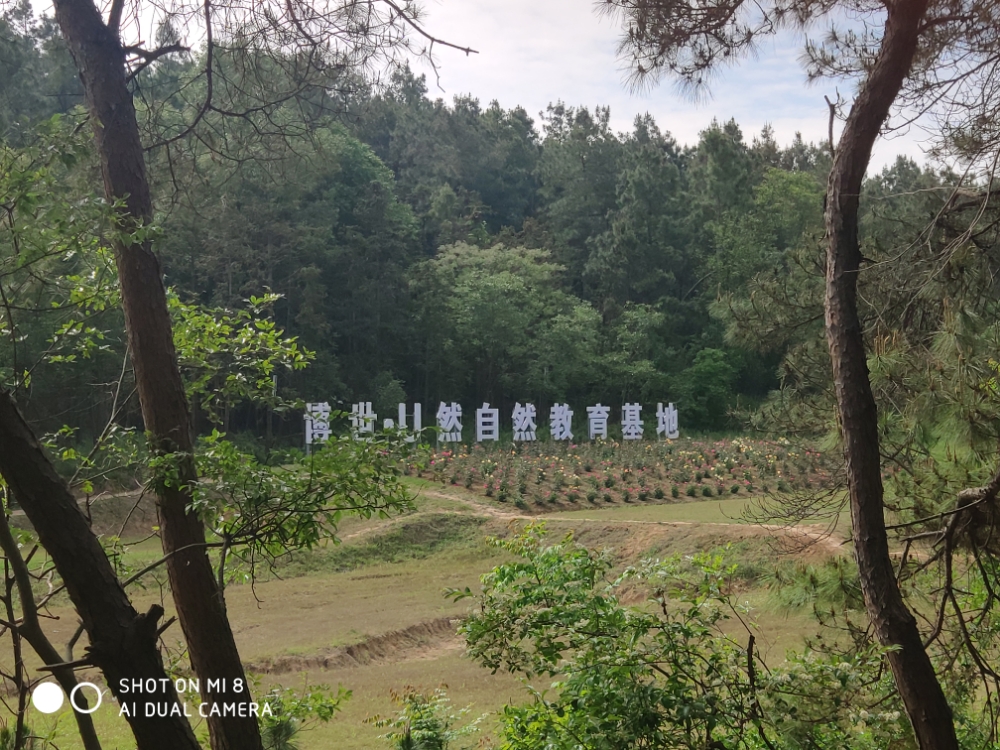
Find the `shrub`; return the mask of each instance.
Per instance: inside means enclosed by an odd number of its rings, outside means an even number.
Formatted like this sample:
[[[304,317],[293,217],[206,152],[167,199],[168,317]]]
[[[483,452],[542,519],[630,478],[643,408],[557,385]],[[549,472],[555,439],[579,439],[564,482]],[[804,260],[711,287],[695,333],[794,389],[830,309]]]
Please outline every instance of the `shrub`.
[[[458,741],[478,731],[478,724],[482,718],[476,719],[457,729],[457,725],[464,722],[469,711],[468,707],[452,713],[450,703],[443,689],[437,688],[431,696],[407,688],[402,694],[392,693],[393,700],[402,707],[396,718],[371,717],[367,722],[390,730],[380,737],[396,750],[409,750],[419,748],[430,750],[446,750],[450,747],[457,747]]]
[[[679,498],[680,494],[679,488],[675,485],[674,484],[671,488],[671,497],[674,498]]]
[[[657,487],[654,491],[654,498],[659,500],[660,499],[664,499],[665,495],[664,491],[661,487]]]
[[[713,493],[712,488],[709,486],[704,486],[702,489],[702,495],[705,497],[712,497]]]
[[[686,495],[690,497],[695,497],[698,491],[696,486],[690,484],[686,489]]]

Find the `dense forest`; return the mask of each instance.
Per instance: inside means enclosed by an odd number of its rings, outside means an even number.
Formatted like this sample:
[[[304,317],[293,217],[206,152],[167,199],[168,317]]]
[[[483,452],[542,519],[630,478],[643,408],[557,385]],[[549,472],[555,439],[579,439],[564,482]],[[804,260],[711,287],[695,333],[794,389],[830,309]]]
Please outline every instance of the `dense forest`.
[[[737,414],[757,405],[790,375],[778,368],[791,342],[743,335],[736,329],[753,278],[787,269],[820,246],[824,180],[830,164],[828,147],[801,142],[779,145],[769,130],[747,137],[736,122],[713,123],[693,146],[678,145],[665,124],[640,116],[629,133],[613,132],[608,109],[554,103],[537,116],[464,97],[433,99],[425,78],[403,68],[377,89],[359,83],[270,108],[271,132],[248,119],[214,126],[202,137],[151,151],[157,164],[158,250],[169,285],[180,300],[232,311],[247,307],[249,298],[274,293],[267,315],[316,357],[306,370],[278,373],[278,387],[286,397],[342,404],[371,399],[378,413],[391,414],[400,400],[491,402],[506,411],[516,401],[618,404],[631,400],[676,402],[687,430],[721,430],[739,425]],[[3,31],[4,96],[1,120],[10,143],[32,139],[32,126],[58,113],[71,117],[82,95],[63,47],[48,23],[30,26],[12,16]],[[22,396],[30,413],[53,430],[67,421],[91,434],[105,423],[108,404],[79,398],[79,379],[113,381],[123,348],[119,324],[87,323],[108,332],[89,372],[40,371]],[[143,115],[169,133],[170,118],[180,120],[199,94],[178,84],[202,63],[190,56],[150,67],[138,75],[138,90],[152,105]],[[870,182],[871,191],[905,192],[919,186],[947,184],[948,178],[903,159]],[[262,433],[261,415],[232,403],[225,408],[224,428]],[[42,325],[18,343],[18,360],[29,363],[52,345]],[[893,232],[874,211],[866,225],[871,234]],[[291,419],[278,429],[290,434],[299,428]],[[12,352],[4,349],[4,367],[13,367]]]

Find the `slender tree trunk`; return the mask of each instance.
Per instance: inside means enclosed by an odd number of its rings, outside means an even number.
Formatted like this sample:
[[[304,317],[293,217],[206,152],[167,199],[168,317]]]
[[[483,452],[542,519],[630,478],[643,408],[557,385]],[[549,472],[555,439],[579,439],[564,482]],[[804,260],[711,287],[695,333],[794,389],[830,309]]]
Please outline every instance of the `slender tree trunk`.
[[[6,513],[0,507],[0,546],[9,563],[21,602],[21,623],[16,629],[47,666],[61,665],[64,661],[41,628],[29,570],[11,530]],[[102,750],[91,714],[74,710],[74,716],[85,750]],[[73,668],[65,666],[58,666],[52,670],[52,674],[68,696],[72,693],[78,683]],[[85,696],[79,691],[74,703],[85,709],[89,707]]]
[[[140,710],[127,717],[139,750],[201,750],[188,722],[184,717],[145,718],[144,703],[175,704],[177,697],[163,666],[158,649],[157,623],[164,611],[156,604],[145,614],[139,614],[132,606],[107,557],[66,484],[57,474],[7,392],[0,392],[0,471],[34,528],[42,545],[51,557],[82,620],[90,640],[86,660],[102,671],[112,693],[124,704],[138,703]],[[134,695],[121,691],[121,680],[154,679],[154,690]]]
[[[854,544],[863,595],[878,640],[883,646],[896,647],[886,656],[921,750],[958,750],[951,710],[926,652],[914,617],[902,599],[889,553],[884,516],[877,410],[870,382],[857,299],[857,286],[861,260],[858,232],[859,196],[874,143],[911,67],[917,47],[920,24],[926,12],[928,0],[896,0],[890,3],[881,48],[874,66],[856,98],[839,141],[827,188],[825,217],[828,245],[826,284],[826,326],[847,467]]]
[[[167,458],[177,470],[176,480],[157,483],[157,505],[164,553],[172,554],[167,563],[171,590],[194,670],[200,679],[203,699],[210,703],[250,703],[245,676],[221,594],[204,548],[205,534],[200,518],[188,510],[190,495],[188,487],[196,481],[188,407],[174,349],[171,325],[159,264],[147,241],[127,245],[117,240],[115,250],[128,339],[144,421],[153,455]],[[153,210],[133,99],[127,85],[124,53],[117,29],[106,26],[93,0],[55,0],[55,16],[80,74],[86,94],[108,199],[125,202],[121,217],[126,232],[152,222]],[[243,716],[208,718],[213,750],[259,750],[262,746],[257,720],[246,711]],[[225,688],[209,692],[209,679]]]

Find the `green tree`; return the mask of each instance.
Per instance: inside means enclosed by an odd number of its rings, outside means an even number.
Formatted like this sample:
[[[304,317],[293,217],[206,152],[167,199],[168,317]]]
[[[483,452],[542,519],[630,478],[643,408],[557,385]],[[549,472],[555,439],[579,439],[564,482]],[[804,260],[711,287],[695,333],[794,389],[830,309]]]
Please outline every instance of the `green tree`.
[[[738,741],[752,713],[751,685],[740,672],[741,648],[721,634],[720,626],[727,617],[720,587],[725,572],[717,561],[698,557],[694,581],[685,580],[678,562],[649,563],[613,576],[610,556],[590,551],[566,538],[555,544],[546,544],[538,528],[530,527],[517,537],[493,543],[516,558],[482,577],[483,591],[475,614],[471,614],[460,628],[472,657],[490,670],[504,669],[528,677],[556,678],[551,691],[533,691],[532,703],[504,709],[504,748],[527,750],[537,748],[685,748],[727,746]],[[657,608],[622,607],[619,591],[626,585],[650,585]]]
[[[339,125],[329,122],[317,125],[308,144],[275,152],[267,164],[248,164],[235,175],[208,165],[201,170],[202,184],[193,196],[205,205],[200,211],[174,211],[164,222],[165,236],[161,244],[166,270],[173,283],[210,305],[233,307],[265,288],[282,296],[274,302],[276,319],[318,354],[318,368],[295,375],[283,384],[302,392],[325,394],[325,398],[345,397],[362,390],[377,372],[402,372],[410,349],[409,295],[405,273],[417,256],[416,220],[407,206],[396,199],[393,176],[371,150]]]
[[[753,190],[751,205],[738,211],[731,211],[710,225],[716,250],[708,264],[718,285],[725,291],[739,290],[756,274],[788,267],[788,251],[804,242],[818,240],[822,231],[822,186],[814,176],[806,172],[792,172],[771,168],[765,172],[762,180]]]
[[[584,267],[584,277],[594,296],[605,309],[614,304],[623,305],[630,302],[653,303],[667,295],[680,298],[694,286],[697,263],[689,254],[691,248],[685,225],[687,209],[683,187],[681,158],[675,143],[669,136],[662,135],[649,115],[636,119],[634,136],[623,144],[625,152],[617,179],[616,205],[610,210],[610,228],[592,239],[591,251]]]
[[[846,630],[859,638],[842,637],[787,653],[783,662],[765,664],[756,649],[758,628],[746,610],[728,599],[738,568],[724,564],[722,556],[702,554],[684,559],[649,560],[621,570],[607,551],[594,551],[574,542],[570,535],[552,543],[541,526],[530,526],[511,538],[490,542],[514,558],[481,577],[482,592],[450,590],[452,598],[475,597],[475,606],[460,628],[470,655],[485,667],[523,676],[530,701],[501,710],[504,750],[658,748],[755,750],[874,749],[906,745],[909,731],[891,676],[883,667],[884,651],[851,626]],[[968,714],[974,699],[958,685],[949,685],[963,730],[963,747],[993,747]],[[644,603],[622,603],[625,597],[634,602],[638,590],[649,597]]]
[[[558,389],[580,379],[592,356],[587,348],[597,339],[592,332],[596,319],[592,310],[559,288],[560,267],[547,251],[497,245],[486,249],[460,244],[441,248],[437,256],[413,269],[423,330],[427,336],[425,365],[428,381],[437,384],[442,398],[448,395],[447,384],[470,390],[476,400],[500,401],[506,393],[520,394],[535,393],[555,398],[564,394]],[[569,350],[574,359],[565,372],[555,376],[553,358],[560,355],[545,348],[572,333],[580,335]]]
[[[581,297],[584,291],[583,275],[591,250],[591,244],[596,238],[609,230],[608,216],[617,203],[617,182],[623,150],[620,141],[610,128],[610,109],[598,108],[593,114],[586,108],[575,109],[559,103],[549,106],[543,119],[544,145],[538,165],[539,192],[543,200],[542,217],[555,243],[553,250],[555,259],[566,267],[571,289]]]
[[[739,367],[733,361],[733,354],[719,349],[705,348],[697,352],[692,365],[681,372],[671,381],[673,386],[671,392],[676,394],[678,408],[683,410],[685,423],[703,429],[724,429],[729,423],[729,411],[734,405],[734,388]]]

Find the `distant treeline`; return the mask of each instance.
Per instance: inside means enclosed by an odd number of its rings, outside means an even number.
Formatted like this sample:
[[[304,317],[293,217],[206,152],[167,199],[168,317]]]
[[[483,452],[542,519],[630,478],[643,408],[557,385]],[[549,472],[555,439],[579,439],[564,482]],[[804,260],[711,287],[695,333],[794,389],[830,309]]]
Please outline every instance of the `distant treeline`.
[[[183,300],[233,310],[267,289],[283,296],[272,308],[275,322],[317,355],[307,370],[277,374],[282,395],[343,405],[371,399],[378,413],[390,413],[402,401],[491,403],[508,412],[516,400],[531,400],[544,413],[555,402],[622,404],[629,401],[669,400],[678,406],[687,429],[717,430],[735,427],[733,410],[757,405],[782,382],[781,364],[797,337],[737,330],[736,318],[759,313],[748,285],[759,275],[782,276],[821,251],[823,185],[829,165],[828,149],[796,139],[783,147],[768,129],[748,139],[735,122],[713,123],[692,146],[681,146],[650,116],[638,117],[627,134],[611,130],[609,109],[551,105],[538,117],[466,97],[431,99],[425,79],[404,69],[378,90],[356,82],[340,91],[306,94],[267,110],[268,130],[249,117],[244,131],[230,128],[149,151],[159,180],[157,244],[168,282]],[[46,23],[18,33],[12,21],[0,37],[0,123],[11,146],[30,139],[31,123],[80,103],[78,86],[58,39]],[[93,433],[107,419],[106,395],[83,396],[87,384],[113,381],[121,367],[121,333],[73,375],[40,373],[32,385],[29,412],[54,426],[68,420]],[[191,57],[152,66],[135,79],[140,110],[163,131],[171,116],[197,107],[199,79],[180,85],[199,61]],[[236,404],[225,415],[225,428],[263,432],[263,411]],[[937,178],[902,159],[876,182],[903,186]],[[290,416],[282,431],[300,431],[302,424]],[[44,330],[29,332],[44,350]],[[9,352],[3,350],[0,365],[11,367]],[[280,89],[282,69],[274,68],[275,87]]]

